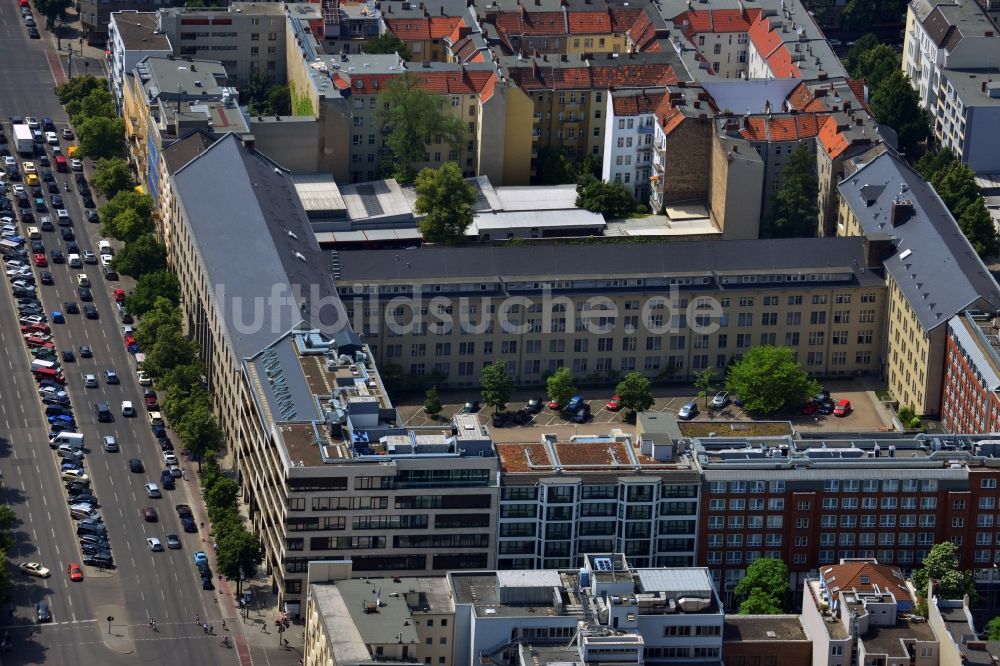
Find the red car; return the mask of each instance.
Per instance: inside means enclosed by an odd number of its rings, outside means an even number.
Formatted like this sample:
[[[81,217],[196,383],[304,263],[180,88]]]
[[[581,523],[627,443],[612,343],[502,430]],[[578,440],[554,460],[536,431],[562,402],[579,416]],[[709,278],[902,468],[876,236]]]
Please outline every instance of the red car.
[[[47,267],[47,261],[46,257],[44,253],[34,253],[33,258],[34,262],[37,267]]]
[[[124,343],[126,347],[127,348],[133,345],[138,344],[133,336],[125,336],[124,341]]]
[[[41,323],[32,324],[26,325],[21,326],[21,333],[43,333],[47,334],[50,333],[50,327],[46,324]]]
[[[27,0],[18,0],[18,3],[20,7],[30,6],[29,5],[29,1]]]
[[[817,412],[819,407],[815,401],[811,401],[804,404],[801,409],[801,413],[804,415],[811,415]]]
[[[146,507],[142,509],[142,513],[145,521],[150,522],[158,522],[158,515],[156,510],[152,507]]]
[[[620,397],[615,393],[606,405],[606,409],[610,411],[617,411],[621,408]]]
[[[25,338],[26,345],[30,348],[54,348],[54,344],[47,339],[34,335]]]
[[[113,297],[116,302],[123,302],[126,297],[126,292],[122,289],[115,289],[113,292]]]
[[[84,576],[81,568],[79,564],[75,563],[71,563],[68,567],[68,574],[71,581],[78,582],[83,580]]]
[[[837,402],[833,412],[834,416],[842,417],[846,416],[852,412],[852,406],[849,400],[844,399]]]
[[[560,409],[560,405],[557,400],[552,400],[547,403],[548,408],[554,410],[558,410]]]

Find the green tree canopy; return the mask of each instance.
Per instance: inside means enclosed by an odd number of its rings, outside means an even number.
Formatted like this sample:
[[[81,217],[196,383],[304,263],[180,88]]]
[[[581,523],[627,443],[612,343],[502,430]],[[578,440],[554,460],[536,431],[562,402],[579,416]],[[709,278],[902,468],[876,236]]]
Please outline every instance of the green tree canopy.
[[[9,505],[0,505],[0,550],[6,552],[14,545],[15,541],[13,530],[18,521],[17,515]]]
[[[551,375],[546,380],[547,393],[549,400],[554,401],[561,406],[565,406],[572,396],[576,394],[576,388],[569,368],[565,367],[560,367]]]
[[[894,70],[871,91],[869,98],[869,105],[878,122],[893,128],[897,134],[900,151],[910,154],[915,154],[920,144],[929,136],[929,125],[926,111],[919,104],[919,98],[916,91],[911,86],[907,77],[900,70]]]
[[[848,0],[841,13],[840,20],[841,26],[848,30],[860,30],[871,26],[875,21],[877,14],[877,9],[874,0]]]
[[[107,85],[107,81],[91,75],[79,76],[67,80],[66,83],[60,85],[55,88],[55,93],[60,103],[64,106],[73,101],[81,99],[85,97],[95,90],[106,89]]]
[[[53,23],[67,11],[73,4],[71,0],[35,0],[35,7],[41,15],[45,17],[45,26],[50,29]]]
[[[112,267],[119,272],[137,278],[148,273],[163,271],[167,269],[166,247],[151,233],[146,233],[126,244],[112,260]]]
[[[125,156],[125,133],[124,122],[119,118],[114,119],[103,117],[90,117],[75,125],[81,154],[94,159]]]
[[[183,414],[179,423],[174,424],[174,428],[186,450],[200,462],[206,452],[218,452],[222,447],[223,433],[208,404],[202,403],[194,405]]]
[[[259,70],[250,74],[245,85],[241,89],[243,101],[247,104],[249,113],[254,116],[267,114],[269,110],[267,107],[267,94],[271,84],[269,80],[265,74]]]
[[[972,204],[966,206],[958,220],[959,227],[970,242],[974,249],[981,258],[988,259],[996,257],[998,253],[998,240],[996,230],[991,216],[982,197],[978,197]]]
[[[197,345],[178,331],[168,330],[159,334],[155,343],[151,348],[145,348],[145,359],[144,368],[154,376],[161,376],[166,372],[178,366],[192,363],[197,357]]]
[[[535,182],[540,185],[551,185],[575,183],[580,179],[581,175],[573,162],[568,156],[566,150],[557,146],[543,146],[538,149],[536,160]]]
[[[1000,616],[992,618],[988,623],[986,627],[989,640],[1000,640]]]
[[[71,0],[34,0],[34,4],[39,13],[46,17],[47,24],[47,28],[51,28],[54,22],[65,14],[65,12],[72,4]]]
[[[69,101],[66,105],[66,112],[75,126],[90,118],[97,118],[118,119],[116,104],[114,98],[105,86],[91,91],[85,96]]]
[[[244,528],[228,532],[218,542],[218,560],[220,572],[229,579],[236,581],[236,592],[238,597],[242,592],[242,582],[255,576],[258,568],[263,561],[263,551],[258,537]]]
[[[739,604],[738,613],[742,615],[775,615],[783,613],[783,609],[780,603],[765,591],[760,589],[755,589]]]
[[[981,198],[980,192],[975,183],[975,175],[967,165],[954,161],[949,165],[938,170],[934,175],[931,181],[938,194],[956,219],[960,217],[967,207],[971,205]]]
[[[433,386],[425,392],[424,412],[432,417],[436,417],[442,411],[443,407],[440,398],[437,386]]]
[[[384,143],[391,154],[390,166],[394,177],[403,184],[413,183],[417,172],[416,165],[423,162],[427,146],[435,137],[440,137],[444,144],[461,153],[466,132],[461,120],[451,114],[447,106],[447,96],[431,94],[419,87],[419,77],[407,74],[401,77],[393,78],[378,95],[377,113],[379,124],[389,131]]]
[[[728,392],[741,396],[745,409],[752,412],[773,413],[787,406],[798,405],[819,391],[819,385],[802,370],[791,349],[785,347],[767,346],[751,347],[744,357],[729,367],[725,382]]]
[[[771,238],[811,237],[817,235],[818,219],[818,183],[815,157],[802,142],[792,153],[783,169],[779,188],[774,197],[773,213],[765,222],[760,235]]]
[[[513,381],[507,373],[506,361],[499,359],[483,368],[481,378],[481,392],[484,403],[488,406],[493,407],[495,411],[501,412],[505,410],[509,401],[514,388]]]
[[[866,84],[870,90],[877,86],[893,72],[898,70],[900,66],[898,55],[890,45],[877,41],[865,50],[857,50],[860,44],[856,43],[852,51],[855,55],[854,67],[850,71],[853,78],[865,80]],[[872,40],[864,40],[869,43]]]
[[[402,40],[390,32],[386,32],[373,39],[368,40],[362,47],[362,52],[368,54],[398,54],[401,59],[408,61],[413,59],[412,54],[409,49]]]
[[[156,232],[152,218],[154,203],[150,194],[140,193],[130,189],[120,191],[110,198],[101,210],[102,232],[104,236],[128,242],[143,234]],[[126,217],[120,217],[126,213],[132,213]]]
[[[948,148],[937,148],[925,152],[914,166],[917,171],[927,180],[933,183],[938,173],[948,169],[959,162],[954,154]]]
[[[144,315],[135,328],[135,336],[140,345],[144,348],[151,348],[162,335],[169,333],[178,333],[182,331],[182,320],[180,310],[167,299],[161,297],[155,299],[151,307]]]
[[[175,305],[179,303],[180,297],[180,286],[175,274],[166,271],[146,274],[139,278],[135,288],[126,301],[128,309],[133,314],[141,316],[153,307],[155,300],[160,297],[165,298]]]
[[[240,492],[238,483],[231,478],[222,474],[212,477],[211,483],[204,488],[204,496],[206,507],[211,517],[224,511],[236,507]]]
[[[614,182],[608,183],[598,179],[589,174],[583,174],[577,187],[577,194],[576,205],[589,211],[603,214],[607,218],[613,219],[627,217],[635,211],[636,203],[630,191],[622,183]]]
[[[753,600],[746,611],[741,603],[740,614],[775,614],[781,612],[790,590],[789,575],[789,569],[782,560],[774,558],[761,558],[756,560],[747,567],[745,575],[738,583],[734,589],[734,596],[745,603]],[[761,608],[769,608],[772,610],[758,610]]]
[[[872,33],[866,33],[857,39],[850,48],[844,60],[845,69],[854,77],[857,70],[862,53],[863,54],[881,43],[877,36]]]
[[[425,241],[440,243],[452,243],[464,241],[466,229],[471,225],[474,215],[475,190],[465,182],[457,165],[452,162],[447,162],[437,169],[425,168],[417,176],[415,189],[417,196],[415,206],[416,211],[425,216],[418,222],[418,227]]]
[[[136,185],[128,162],[122,158],[98,159],[95,173],[91,181],[97,191],[108,199],[112,198],[119,192],[133,189]]]
[[[716,389],[718,378],[714,369],[708,368],[696,373],[694,387],[698,389],[698,397],[704,398],[706,407],[708,404],[708,396]]]
[[[619,397],[621,406],[635,413],[646,411],[653,405],[654,401],[650,379],[637,372],[630,372],[617,384],[615,392]]]
[[[175,388],[183,394],[204,390],[202,379],[206,369],[198,362],[177,366],[160,377],[157,382],[157,387],[168,393]],[[149,315],[140,322],[141,325]]]
[[[939,598],[950,599],[959,599],[968,594],[974,598],[976,594],[974,577],[970,570],[960,570],[959,565],[958,547],[949,541],[934,545],[925,558],[920,569],[915,570],[912,575],[913,583],[921,597],[926,597],[928,588],[928,582],[932,579],[936,581],[935,592]]]
[[[266,98],[268,107],[271,115],[276,115],[283,116],[292,115],[292,104],[290,87],[287,85],[275,85],[268,90]]]

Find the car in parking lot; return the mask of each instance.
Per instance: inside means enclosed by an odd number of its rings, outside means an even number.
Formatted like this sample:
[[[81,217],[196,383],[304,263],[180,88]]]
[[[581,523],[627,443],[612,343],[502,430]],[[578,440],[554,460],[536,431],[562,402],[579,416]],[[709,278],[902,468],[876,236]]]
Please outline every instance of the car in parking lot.
[[[719,391],[713,398],[711,402],[711,407],[715,409],[721,409],[725,407],[729,404],[729,393],[726,391]]]
[[[141,459],[137,458],[132,458],[128,460],[129,469],[133,473],[144,473],[144,467]]]
[[[89,476],[83,472],[75,470],[67,470],[61,474],[61,481],[68,482],[89,483]]]
[[[142,508],[142,514],[145,521],[150,522],[158,522],[158,515],[155,508],[150,506]]]
[[[690,420],[696,417],[699,413],[699,409],[696,401],[692,400],[681,407],[678,412],[677,418],[684,420]]]
[[[605,406],[606,409],[613,412],[617,411],[621,409],[621,400],[619,396],[615,393]]]
[[[88,555],[84,556],[83,561],[85,565],[98,567],[99,568],[112,568],[114,565],[114,559],[109,555]]]
[[[81,503],[85,503],[95,507],[100,506],[96,497],[90,493],[75,493],[69,496],[68,501],[69,505]]]
[[[836,405],[833,411],[833,415],[839,417],[844,417],[850,414],[853,410],[852,406],[849,400],[843,399],[836,403]]]

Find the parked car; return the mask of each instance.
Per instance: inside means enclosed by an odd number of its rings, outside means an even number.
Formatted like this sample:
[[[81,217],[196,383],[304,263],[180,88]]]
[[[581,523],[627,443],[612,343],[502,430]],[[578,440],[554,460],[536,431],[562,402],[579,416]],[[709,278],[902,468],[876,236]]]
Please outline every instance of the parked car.
[[[839,417],[845,417],[851,413],[853,409],[851,404],[849,400],[843,399],[838,401],[833,411],[833,415]]]
[[[719,391],[713,398],[711,402],[711,406],[715,409],[721,409],[728,405],[730,401],[729,394],[727,391]]]
[[[690,420],[695,418],[699,414],[699,409],[696,401],[690,401],[680,408],[677,418],[684,420]]]

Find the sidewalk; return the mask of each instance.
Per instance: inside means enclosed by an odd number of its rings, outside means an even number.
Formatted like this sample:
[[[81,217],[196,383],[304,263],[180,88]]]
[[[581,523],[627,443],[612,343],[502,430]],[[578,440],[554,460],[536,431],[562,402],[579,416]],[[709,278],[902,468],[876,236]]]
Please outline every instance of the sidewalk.
[[[272,591],[270,577],[262,571],[256,578],[243,582],[242,589],[244,595],[249,594],[250,600],[246,609],[241,608],[237,599],[235,582],[231,582],[217,573],[216,582],[220,614],[226,621],[226,630],[235,644],[241,666],[250,666],[255,663],[255,657],[270,666],[296,666],[303,657],[304,635],[304,621],[291,622],[283,632],[279,632],[276,623],[282,617],[283,609],[278,608],[278,595]],[[191,483],[192,509],[195,519],[199,523],[205,551],[213,571],[218,573],[218,561],[197,474],[197,464],[192,464],[192,473],[187,478]],[[218,462],[223,470],[230,469],[232,462],[231,453]],[[239,509],[243,518],[247,519],[244,505],[240,502]],[[288,647],[283,647],[280,641],[288,640]],[[224,634],[217,625],[216,632],[219,636]]]

